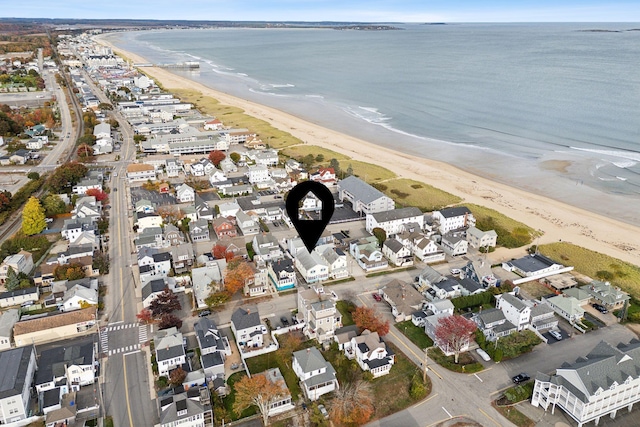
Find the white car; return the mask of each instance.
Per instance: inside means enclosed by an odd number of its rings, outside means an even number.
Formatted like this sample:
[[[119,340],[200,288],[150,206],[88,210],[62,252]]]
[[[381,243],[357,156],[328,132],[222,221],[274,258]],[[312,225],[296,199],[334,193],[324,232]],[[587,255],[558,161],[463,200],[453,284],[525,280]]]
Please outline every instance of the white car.
[[[490,356],[482,349],[481,348],[477,348],[476,351],[484,361],[488,361],[487,362],[491,360]]]
[[[563,339],[563,337],[561,333],[557,331],[553,330],[552,330],[548,332],[550,333],[549,334],[557,340],[559,340],[558,341]]]
[[[329,417],[329,416],[328,412],[323,404],[317,405],[320,412],[325,419],[328,419]]]
[[[457,268],[453,268],[450,270],[451,274],[456,275],[460,274],[461,272],[461,270]]]

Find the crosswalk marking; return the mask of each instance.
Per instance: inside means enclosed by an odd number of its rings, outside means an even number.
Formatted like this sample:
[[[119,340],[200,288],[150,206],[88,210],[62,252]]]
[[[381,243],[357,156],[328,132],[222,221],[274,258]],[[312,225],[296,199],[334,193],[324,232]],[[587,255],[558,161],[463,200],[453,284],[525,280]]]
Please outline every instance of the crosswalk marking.
[[[127,329],[141,326],[140,324],[136,322],[136,323],[121,324],[110,326],[104,329],[109,332]]]
[[[100,341],[103,353],[108,351],[108,335],[106,331],[107,330],[102,330],[100,334]]]
[[[140,325],[139,328],[139,342],[142,343],[146,342],[148,340],[147,331],[147,326],[145,325]]]
[[[140,350],[142,346],[138,343],[139,344],[129,345],[127,346],[114,349],[108,351],[107,355],[110,356],[123,353],[122,354],[130,352],[135,352]]]

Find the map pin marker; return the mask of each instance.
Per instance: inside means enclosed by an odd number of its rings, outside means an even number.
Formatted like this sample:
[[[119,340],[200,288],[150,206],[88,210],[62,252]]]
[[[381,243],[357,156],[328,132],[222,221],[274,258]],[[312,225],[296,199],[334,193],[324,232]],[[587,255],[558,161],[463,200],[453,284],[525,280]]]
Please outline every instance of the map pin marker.
[[[318,240],[324,231],[332,216],[335,208],[335,204],[333,196],[329,189],[324,185],[318,182],[310,181],[306,181],[297,185],[289,192],[286,202],[286,210],[291,221],[309,252],[313,250]]]

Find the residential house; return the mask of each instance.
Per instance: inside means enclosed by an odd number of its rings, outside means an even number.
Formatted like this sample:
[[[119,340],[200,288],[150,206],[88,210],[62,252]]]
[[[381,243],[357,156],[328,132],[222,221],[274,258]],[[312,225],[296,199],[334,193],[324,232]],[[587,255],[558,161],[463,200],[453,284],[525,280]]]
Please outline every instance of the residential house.
[[[475,219],[469,208],[462,206],[457,207],[447,208],[432,212],[432,219],[439,224],[438,229],[442,235],[449,232],[465,228],[471,226],[475,226]]]
[[[267,149],[265,150],[251,150],[246,153],[247,158],[253,161],[257,165],[272,166],[276,166],[279,160],[278,151],[273,149]]]
[[[449,342],[443,341],[439,339],[436,333],[437,329],[440,324],[441,319],[451,316],[451,314],[445,313],[440,313],[429,316],[425,318],[425,332],[433,341],[436,346],[441,349],[446,356],[450,356],[455,354],[457,349],[452,348]],[[457,351],[462,352],[468,351],[471,341],[468,337],[465,341],[460,343],[460,346]]]
[[[503,293],[505,294],[496,295],[496,308],[502,311],[506,319],[516,327],[519,332],[524,329],[530,324],[531,314],[531,308],[520,299],[512,293]]]
[[[224,172],[220,170],[216,169],[216,170],[212,171],[208,178],[211,185],[214,186],[218,183],[221,183],[227,181],[227,178]]]
[[[245,281],[245,285],[243,291],[245,295],[252,296],[257,296],[265,294],[269,292],[269,282],[268,271],[267,267],[257,267],[253,263],[248,265],[250,265],[254,273],[252,277]]]
[[[245,236],[255,235],[259,233],[259,228],[258,221],[253,217],[248,215],[242,211],[238,211],[236,214],[236,222],[242,233]]]
[[[322,344],[333,340],[334,336],[335,330],[342,327],[341,319],[341,315],[332,301],[322,293],[309,289],[298,292],[298,301],[297,305],[298,311],[298,320],[304,323],[303,333],[310,339],[315,339]]]
[[[361,239],[350,242],[349,246],[351,255],[354,257],[359,266],[367,272],[370,272],[384,269],[388,267],[388,263],[379,247],[377,239],[373,236],[369,236]]]
[[[235,238],[237,235],[237,231],[234,222],[222,216],[217,218],[213,222],[213,228],[216,235],[219,240],[226,237],[231,238]]]
[[[498,281],[492,271],[491,268],[490,262],[483,259],[469,261],[466,266],[461,269],[463,276],[474,281],[484,288],[493,287],[497,285]]]
[[[127,166],[127,177],[130,182],[138,182],[151,180],[152,181],[156,181],[156,171],[154,166],[146,164],[140,163],[134,163]]]
[[[73,194],[82,195],[86,194],[90,190],[94,189],[101,190],[102,188],[102,181],[98,179],[84,178],[77,183],[77,185],[73,186],[72,190]]]
[[[424,292],[431,287],[433,283],[437,283],[446,280],[446,277],[442,275],[436,270],[430,266],[426,266],[420,273],[417,277],[418,277],[418,284],[416,285],[417,291]]]
[[[328,247],[322,253],[322,257],[328,266],[329,273],[329,278],[334,279],[340,279],[345,278],[349,276],[349,270],[348,266],[347,257],[345,253],[341,249]]]
[[[221,168],[222,172],[226,174],[233,173],[238,171],[238,169],[234,162],[228,157],[227,157],[220,162],[219,167]]]
[[[7,256],[0,265],[0,284],[4,284],[6,280],[9,268],[11,267],[16,274],[23,273],[29,275],[34,267],[32,253],[22,250],[16,254]]]
[[[198,220],[189,222],[189,230],[192,242],[208,241],[210,240],[209,231],[209,225],[207,221],[203,219]]]
[[[535,407],[542,407],[547,411],[550,406],[552,415],[557,407],[576,421],[578,427],[582,427],[592,421],[596,426],[603,417],[608,416],[613,420],[619,412],[627,413],[640,399],[640,379],[638,375],[640,368],[640,342],[634,339],[628,344],[619,343],[616,347],[602,340],[585,356],[580,357],[573,363],[566,362],[551,375],[538,372],[535,378],[531,403]]]
[[[278,260],[284,258],[284,255],[277,239],[270,233],[262,233],[254,236],[252,242],[252,246],[255,254],[254,257],[254,261],[258,264],[263,264],[267,262],[273,262]]]
[[[0,317],[0,350],[5,350],[11,348],[12,344],[12,333],[14,325],[18,322],[19,318],[19,309],[6,309]]]
[[[91,306],[98,306],[98,291],[95,289],[90,289],[78,284],[65,292],[62,303],[59,307],[59,310],[65,312],[77,310]]]
[[[200,309],[207,308],[207,305],[205,301],[212,291],[221,291],[223,288],[223,275],[227,264],[225,259],[207,261],[203,267],[193,268],[191,272],[192,280],[192,290],[196,300],[197,308]]]
[[[162,397],[158,399],[159,413],[159,423],[155,427],[204,427],[213,425],[213,415],[210,394],[207,387],[192,387],[182,393]]]
[[[382,250],[383,255],[395,266],[412,266],[414,261],[411,252],[407,247],[403,246],[401,242],[394,238],[388,239],[383,243]]]
[[[219,212],[219,216],[227,218],[231,217],[235,218],[236,214],[241,209],[239,205],[236,201],[231,201],[233,202],[229,202],[223,203],[218,205]]]
[[[457,297],[462,295],[462,288],[461,283],[451,278],[446,278],[437,282],[431,283],[429,288],[426,288],[426,295],[429,299],[433,300],[438,299],[449,299]]]
[[[70,245],[67,250],[58,254],[57,260],[58,264],[66,264],[73,260],[76,260],[85,257],[92,257],[94,254],[93,244],[84,244],[82,245]]]
[[[41,150],[45,143],[46,142],[39,138],[32,138],[26,142],[26,148],[29,150]]]
[[[287,258],[267,263],[267,273],[269,282],[277,291],[281,291],[294,288],[297,284],[297,280],[293,262]]]
[[[27,150],[23,149],[19,149],[13,153],[9,156],[9,161],[14,164],[23,165],[29,160],[31,159],[31,153]]]
[[[237,344],[241,352],[245,348],[257,348],[263,346],[263,334],[267,333],[266,327],[262,325],[258,311],[256,306],[245,308],[241,307],[235,310],[231,318],[231,328],[236,338]]]
[[[445,254],[435,242],[426,236],[422,236],[413,240],[411,244],[411,249],[414,256],[426,263],[433,263],[443,261],[445,260]]]
[[[72,215],[72,219],[79,218],[91,218],[95,223],[102,215],[102,203],[98,201],[93,196],[89,197],[87,196],[80,199],[79,198],[76,202],[75,208],[71,211]]]
[[[205,158],[203,158],[190,165],[190,171],[192,175],[197,177],[202,176],[208,175],[214,171],[215,167],[211,161]]]
[[[70,246],[83,246],[88,245],[92,247],[94,251],[100,250],[100,238],[96,235],[91,232],[86,231],[81,233],[76,239],[70,242]]]
[[[0,384],[0,424],[8,424],[26,419],[31,412],[31,402],[30,395],[34,374],[37,368],[35,348],[32,344],[26,346],[7,350],[0,352],[0,365],[5,373],[3,380]]]
[[[519,275],[527,278],[536,279],[572,270],[574,267],[566,267],[540,254],[536,253],[504,263],[502,266],[505,270],[514,272]]]
[[[148,308],[155,299],[162,293],[167,289],[172,293],[176,290],[176,280],[172,277],[166,277],[162,278],[151,279],[147,282],[144,282],[141,290],[143,307]]]
[[[575,298],[563,295],[558,295],[548,298],[542,297],[542,302],[549,304],[556,313],[565,319],[569,321],[572,325],[580,321],[584,316],[585,310],[580,306],[580,302]]]
[[[215,214],[214,209],[208,205],[208,203],[200,196],[196,193],[194,200],[194,204],[198,219],[204,219],[208,221],[213,221]]]
[[[310,284],[328,280],[329,276],[329,269],[326,262],[316,251],[308,252],[305,248],[297,253],[294,262],[295,267],[296,267],[305,281]]]
[[[77,218],[75,219],[70,219],[64,220],[63,226],[61,230],[61,234],[64,239],[71,242],[76,240],[81,233],[86,232],[96,235],[97,233],[97,227],[92,218]]]
[[[630,298],[630,297],[627,293],[622,291],[619,287],[614,287],[608,282],[603,282],[595,280],[587,285],[585,285],[579,288],[589,293],[595,302],[604,306],[609,310],[621,309]]]
[[[379,228],[383,229],[388,237],[391,237],[402,232],[406,224],[417,224],[420,230],[424,227],[424,216],[420,209],[415,207],[406,207],[408,208],[395,209],[379,212],[367,213],[366,218],[366,229],[369,233],[373,233],[373,228]]]
[[[94,307],[62,313],[58,312],[48,313],[44,316],[30,319],[23,319],[15,324],[13,332],[15,343],[17,347],[29,344],[38,344],[67,337],[74,337],[81,333],[92,330],[96,324],[96,315],[97,309]]]
[[[502,337],[507,336],[517,331],[517,327],[512,323],[507,320],[503,312],[496,308],[485,310],[476,314],[473,319],[485,336],[488,341],[495,341]]]
[[[39,297],[39,287],[28,287],[30,288],[17,289],[10,291],[6,291],[0,294],[0,307],[4,308],[23,304],[28,303],[32,303],[38,301]]]
[[[428,302],[423,305],[423,309],[412,313],[412,323],[416,326],[425,328],[427,320],[430,316],[441,316],[443,315],[450,316],[454,314],[454,305],[449,299],[437,299],[436,300]]]
[[[467,240],[472,248],[486,248],[495,247],[497,243],[497,234],[494,230],[484,231],[480,230],[474,226],[470,226],[467,230]]]
[[[176,190],[176,199],[181,203],[187,203],[194,202],[195,198],[195,190],[187,184],[182,184],[178,186],[177,185]]]
[[[142,233],[146,228],[153,227],[161,227],[164,221],[162,217],[157,214],[152,212],[148,213],[144,212],[134,212],[134,225],[137,226],[137,233]]]
[[[165,224],[163,232],[163,236],[164,246],[169,246],[174,247],[183,244],[185,241],[184,237],[181,231],[177,227],[172,224]]]
[[[192,244],[186,243],[182,243],[172,247],[170,252],[171,256],[171,262],[173,266],[175,274],[179,274],[187,271],[193,266],[195,257],[194,256],[193,248]]]
[[[223,238],[218,240],[218,244],[226,247],[226,252],[232,253],[234,257],[240,257],[247,260],[248,256],[247,249],[245,241],[243,237],[237,237],[235,238]]]
[[[264,375],[271,383],[275,384],[281,388],[281,392],[271,401],[268,410],[268,416],[273,416],[290,410],[295,409],[290,392],[287,386],[283,376],[279,368],[274,368],[256,375]]]
[[[448,232],[443,235],[441,241],[441,245],[445,253],[449,254],[451,256],[456,256],[463,255],[467,253],[468,245],[464,232]]]
[[[161,227],[151,226],[153,227],[147,227],[142,230],[134,240],[135,248],[139,251],[143,248],[152,248],[156,249],[164,247],[163,232]]]
[[[146,199],[140,199],[135,203],[134,207],[134,211],[137,212],[151,213],[155,212],[155,204],[150,201]]]
[[[64,341],[54,346],[40,352],[38,359],[39,364],[34,383],[36,391],[40,394],[49,390],[58,389],[62,383],[64,391],[80,391],[82,386],[93,385],[97,379],[98,359],[97,348],[92,339],[84,338]]]
[[[341,201],[346,200],[351,203],[353,210],[364,215],[372,213],[383,212],[395,209],[395,202],[390,198],[375,188],[356,177],[352,175],[338,182],[338,196]]]
[[[184,170],[181,164],[176,160],[171,159],[166,161],[165,171],[167,175],[168,178],[173,178],[178,177],[181,172],[182,172],[183,174]]]
[[[424,301],[424,297],[410,285],[397,279],[395,279],[385,284],[379,291],[385,301],[391,306],[391,311],[397,322],[410,320],[412,313],[421,307]]]
[[[315,347],[311,347],[293,353],[292,368],[300,380],[301,385],[306,398],[312,401],[318,400],[323,395],[329,393],[339,388],[335,370],[330,363],[325,360],[319,350]]]
[[[333,168],[329,167],[327,168],[320,168],[317,172],[310,175],[309,178],[312,181],[319,182],[323,184],[328,187],[334,186],[337,182],[335,172]]]
[[[354,358],[362,370],[366,372],[370,372],[374,378],[386,375],[390,372],[391,368],[395,362],[395,356],[393,352],[379,336],[377,332],[372,332],[365,329],[360,335],[351,339],[350,349],[345,351],[345,355],[350,359]]]
[[[256,165],[252,166],[249,166],[246,174],[251,184],[255,184],[268,181],[270,180],[269,172],[267,167],[263,165]]]
[[[227,337],[223,336],[216,325],[211,319],[204,317],[199,320],[194,324],[194,328],[199,347],[201,351],[201,365],[207,378],[224,377],[225,375],[224,366],[224,359],[232,354],[231,348]]]
[[[168,329],[160,330],[154,335],[154,346],[159,375],[162,376],[169,376],[170,371],[181,366],[186,363],[186,358],[182,334],[174,327]]]

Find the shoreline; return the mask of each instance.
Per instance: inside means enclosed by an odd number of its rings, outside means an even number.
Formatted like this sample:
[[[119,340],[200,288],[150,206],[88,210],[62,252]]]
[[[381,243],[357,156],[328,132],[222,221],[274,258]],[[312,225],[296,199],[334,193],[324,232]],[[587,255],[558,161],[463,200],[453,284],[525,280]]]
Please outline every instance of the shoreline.
[[[636,265],[640,265],[640,245],[634,237],[640,236],[640,227],[629,224],[558,201],[466,172],[448,164],[396,151],[329,129],[276,109],[224,93],[161,68],[149,67],[143,70],[169,91],[173,89],[186,89],[198,91],[217,100],[221,103],[241,108],[248,115],[267,121],[274,127],[288,132],[308,144],[328,148],[357,160],[387,168],[399,177],[420,181],[461,197],[464,203],[473,203],[491,208],[544,233],[536,242],[540,244],[555,242],[560,240],[613,256]],[[95,41],[112,48],[115,53],[137,62],[147,62],[145,58],[116,46],[98,35]],[[565,164],[552,164],[554,168],[562,169]]]

